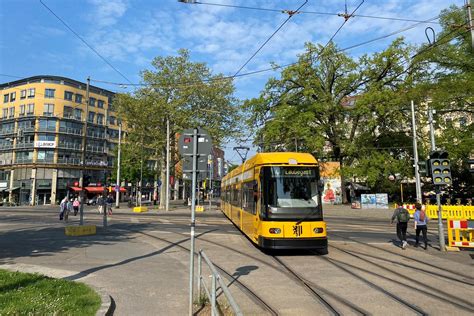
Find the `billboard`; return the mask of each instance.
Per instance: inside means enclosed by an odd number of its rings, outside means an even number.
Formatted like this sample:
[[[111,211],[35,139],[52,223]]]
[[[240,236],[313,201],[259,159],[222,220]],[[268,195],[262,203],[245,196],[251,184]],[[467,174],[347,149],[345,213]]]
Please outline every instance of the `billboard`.
[[[342,204],[342,197],[340,169],[340,162],[325,162],[320,164],[320,176],[324,183],[324,189],[322,195],[322,200],[323,204]]]

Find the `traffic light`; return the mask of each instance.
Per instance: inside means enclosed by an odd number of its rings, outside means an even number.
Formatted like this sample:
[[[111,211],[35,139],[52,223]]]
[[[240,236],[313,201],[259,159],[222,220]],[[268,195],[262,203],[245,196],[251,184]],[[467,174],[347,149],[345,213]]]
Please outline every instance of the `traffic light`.
[[[418,172],[421,176],[426,177],[430,176],[429,175],[429,161],[418,161]]]
[[[445,151],[434,151],[430,153],[429,166],[433,184],[436,185],[448,185],[452,183],[452,179],[450,167],[450,162],[448,158],[448,153]]]

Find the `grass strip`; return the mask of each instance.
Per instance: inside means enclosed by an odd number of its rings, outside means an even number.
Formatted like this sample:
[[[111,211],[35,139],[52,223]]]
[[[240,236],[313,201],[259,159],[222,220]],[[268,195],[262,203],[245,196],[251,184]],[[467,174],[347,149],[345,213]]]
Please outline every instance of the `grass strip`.
[[[36,273],[34,274],[8,271],[0,269],[0,315],[95,315],[101,304],[101,300],[98,294],[85,284],[59,279],[50,278]]]

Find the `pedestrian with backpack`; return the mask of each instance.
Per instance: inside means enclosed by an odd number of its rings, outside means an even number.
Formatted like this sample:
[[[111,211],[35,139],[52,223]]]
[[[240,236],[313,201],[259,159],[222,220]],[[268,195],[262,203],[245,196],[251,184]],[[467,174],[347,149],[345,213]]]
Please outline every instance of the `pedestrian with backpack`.
[[[407,226],[410,219],[410,215],[408,211],[400,205],[397,205],[397,207],[394,212],[391,219],[391,223],[392,225],[395,219],[397,222],[396,231],[397,235],[400,240],[402,249],[405,249],[408,243],[407,242],[406,238]]]
[[[427,237],[427,227],[428,217],[427,217],[424,209],[421,204],[417,202],[415,205],[416,210],[414,214],[415,225],[416,239],[415,247],[419,247],[419,238],[420,232],[422,233],[423,237],[424,244],[424,248],[426,251],[428,242]]]

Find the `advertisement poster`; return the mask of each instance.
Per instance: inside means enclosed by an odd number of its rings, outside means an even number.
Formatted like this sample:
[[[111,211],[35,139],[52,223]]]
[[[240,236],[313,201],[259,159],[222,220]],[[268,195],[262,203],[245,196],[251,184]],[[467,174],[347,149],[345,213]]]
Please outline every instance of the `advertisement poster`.
[[[383,194],[378,193],[380,194],[376,194],[376,202],[377,206],[375,207],[383,209],[388,209],[388,194],[382,193]]]
[[[320,174],[321,178],[324,182],[324,189],[322,199],[323,204],[341,204],[342,202],[341,180],[340,173],[340,166],[339,162],[327,162],[323,163],[320,163]]]
[[[381,193],[377,194],[361,194],[361,204],[362,208],[373,208],[388,209],[388,195],[385,193]]]

